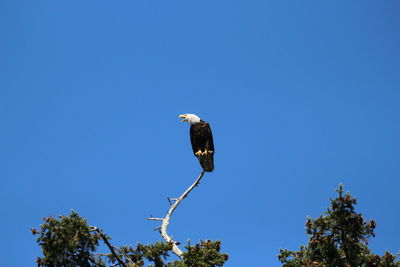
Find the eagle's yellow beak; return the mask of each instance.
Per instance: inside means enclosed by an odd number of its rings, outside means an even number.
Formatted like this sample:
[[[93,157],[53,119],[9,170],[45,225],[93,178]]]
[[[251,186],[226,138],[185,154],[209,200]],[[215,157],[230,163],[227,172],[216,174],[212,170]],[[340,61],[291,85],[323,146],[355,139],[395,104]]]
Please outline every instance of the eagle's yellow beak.
[[[182,121],[182,122],[186,121],[187,117],[185,114],[180,115],[177,117],[182,118],[184,119],[180,121]]]

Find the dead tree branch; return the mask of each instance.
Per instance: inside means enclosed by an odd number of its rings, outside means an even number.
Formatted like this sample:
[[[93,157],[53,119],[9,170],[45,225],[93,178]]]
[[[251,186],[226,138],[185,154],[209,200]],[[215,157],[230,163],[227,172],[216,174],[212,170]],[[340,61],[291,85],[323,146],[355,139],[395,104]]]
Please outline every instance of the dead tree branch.
[[[173,244],[172,251],[175,254],[179,257],[182,258],[183,251],[177,246],[178,242],[174,241],[171,236],[169,236],[167,232],[167,228],[170,222],[170,218],[175,210],[182,201],[184,199],[188,196],[188,195],[193,189],[193,188],[197,186],[202,178],[205,172],[204,169],[192,185],[178,198],[170,198],[172,199],[169,199],[174,201],[174,203],[171,203],[171,206],[166,215],[164,218],[148,218],[148,220],[162,220],[161,231],[160,231],[163,238],[166,242],[171,243]]]
[[[117,260],[120,266],[126,267],[126,265],[121,259],[116,252],[114,248],[109,242],[107,237],[98,227],[92,226],[91,229],[93,231],[99,232],[98,233],[104,242],[108,247],[113,255]]]

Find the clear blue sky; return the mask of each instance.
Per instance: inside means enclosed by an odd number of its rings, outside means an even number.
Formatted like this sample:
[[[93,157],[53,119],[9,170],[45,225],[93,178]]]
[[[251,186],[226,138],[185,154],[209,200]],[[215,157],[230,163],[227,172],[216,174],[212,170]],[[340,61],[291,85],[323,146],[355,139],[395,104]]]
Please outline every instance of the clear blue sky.
[[[373,251],[380,254],[386,249],[394,253],[399,251],[400,123],[400,1],[394,1],[157,1],[25,1],[3,0],[0,4],[0,167],[1,257],[3,266],[32,266],[40,251],[29,228],[38,226],[45,215],[68,214],[72,208],[111,236],[115,245],[153,242],[162,238],[153,229],[157,224],[146,220],[150,215],[163,217],[168,207],[166,196],[175,197],[191,184],[201,170],[192,154],[189,139],[189,126],[180,122],[176,115],[183,113],[195,113],[212,125],[216,147],[215,172],[206,175],[201,184],[178,209],[171,222],[170,233],[178,240],[220,239],[230,258],[226,266],[260,266],[260,259],[268,266],[278,266],[277,254],[280,248],[296,249],[307,241],[303,226],[307,215],[315,217],[324,212],[340,181],[359,201],[358,209],[367,219],[374,218],[377,222],[377,237],[370,242]]]

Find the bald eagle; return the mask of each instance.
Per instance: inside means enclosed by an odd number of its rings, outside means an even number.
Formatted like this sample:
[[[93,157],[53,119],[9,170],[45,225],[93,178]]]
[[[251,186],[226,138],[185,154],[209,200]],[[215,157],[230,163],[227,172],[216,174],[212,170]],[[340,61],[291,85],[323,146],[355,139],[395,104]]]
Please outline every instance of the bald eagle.
[[[197,115],[193,114],[183,114],[178,117],[183,118],[181,122],[187,122],[191,125],[190,130],[190,136],[193,152],[198,159],[204,171],[212,172],[214,168],[214,164],[213,159],[215,150],[214,149],[213,138],[211,128],[208,122],[201,120]]]

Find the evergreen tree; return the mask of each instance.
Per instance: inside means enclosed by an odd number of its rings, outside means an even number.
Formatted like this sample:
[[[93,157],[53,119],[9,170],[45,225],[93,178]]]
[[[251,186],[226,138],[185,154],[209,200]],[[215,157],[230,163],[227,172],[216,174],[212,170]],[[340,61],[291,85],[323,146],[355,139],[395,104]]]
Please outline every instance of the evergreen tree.
[[[201,241],[193,247],[189,244],[185,246],[186,250],[180,259],[167,262],[172,253],[172,243],[160,242],[145,245],[138,243],[135,247],[129,246],[115,247],[109,243],[111,238],[98,228],[89,226],[86,220],[79,216],[76,212],[72,211],[71,215],[65,216],[43,218],[44,222],[39,229],[32,229],[33,235],[38,235],[37,242],[42,248],[43,256],[37,259],[38,266],[55,267],[73,267],[77,266],[88,267],[101,266],[99,267],[116,266],[128,267],[143,266],[147,263],[151,263],[155,267],[186,267],[190,266],[203,267],[222,266],[228,259],[228,255],[220,252],[221,241]],[[330,206],[324,214],[315,219],[307,218],[306,225],[306,232],[309,238],[307,246],[302,245],[298,251],[280,250],[278,257],[283,267],[400,267],[400,261],[396,260],[396,256],[388,252],[381,256],[372,253],[368,246],[368,240],[376,235],[374,231],[376,224],[374,220],[365,220],[363,216],[355,211],[356,200],[348,193],[344,194],[342,184],[337,190],[338,196],[331,200]],[[97,253],[100,242],[104,243],[109,248],[107,253]]]
[[[153,263],[155,267],[172,266],[180,267],[193,266],[203,267],[216,266],[221,266],[228,260],[228,255],[220,252],[220,241],[201,241],[194,246],[190,245],[186,246],[187,251],[183,255],[183,259],[169,262],[164,262],[171,254],[172,244],[161,242],[145,245],[138,243],[136,247],[128,246],[115,247],[110,244],[110,238],[101,230],[96,227],[90,227],[85,219],[79,216],[76,212],[72,211],[70,215],[57,218],[52,217],[44,218],[44,223],[40,226],[39,230],[32,228],[32,233],[37,236],[37,242],[42,249],[43,257],[37,257],[38,266],[56,267],[73,267],[80,266],[84,267],[101,266],[99,267],[114,266],[130,267],[137,266],[144,266],[145,262]],[[103,241],[110,251],[106,253],[96,253],[100,242]]]
[[[278,257],[284,267],[317,267],[321,266],[328,267],[400,267],[400,261],[395,261],[396,257],[387,251],[382,257],[372,253],[368,247],[368,240],[376,235],[374,231],[376,224],[374,220],[366,221],[362,215],[355,212],[356,199],[352,197],[349,193],[343,194],[343,186],[339,184],[338,193],[338,197],[332,200],[330,206],[324,214],[315,219],[307,218],[306,225],[306,232],[309,237],[309,241],[307,246],[301,246],[299,251],[281,250]]]

